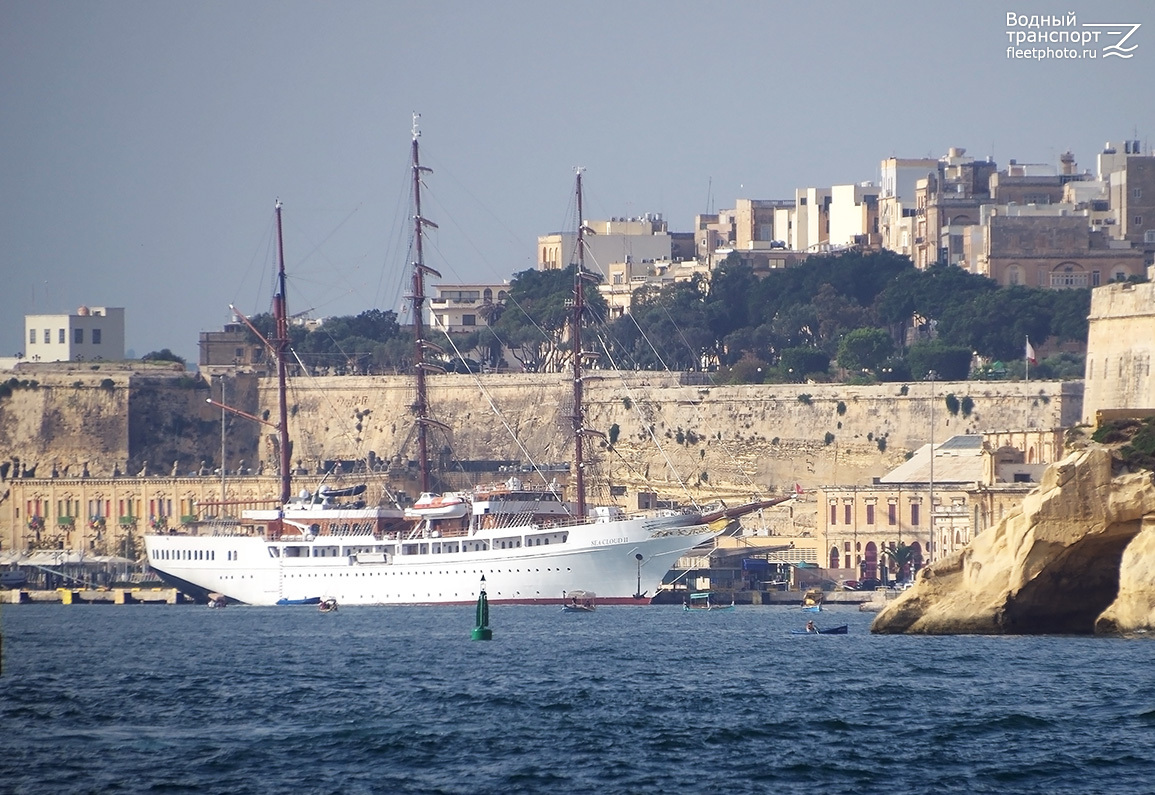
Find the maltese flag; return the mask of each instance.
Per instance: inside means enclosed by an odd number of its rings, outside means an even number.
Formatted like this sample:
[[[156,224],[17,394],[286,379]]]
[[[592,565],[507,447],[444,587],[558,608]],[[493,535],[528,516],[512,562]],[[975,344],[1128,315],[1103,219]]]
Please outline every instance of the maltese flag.
[[[1027,361],[1031,364],[1037,364],[1036,354],[1028,338],[1026,339],[1025,356]]]

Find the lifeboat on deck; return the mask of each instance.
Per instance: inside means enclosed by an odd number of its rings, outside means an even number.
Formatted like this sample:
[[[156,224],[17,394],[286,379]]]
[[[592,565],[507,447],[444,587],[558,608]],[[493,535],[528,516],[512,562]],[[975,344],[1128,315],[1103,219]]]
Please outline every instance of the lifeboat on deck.
[[[436,495],[429,493],[423,493],[413,506],[405,510],[405,519],[450,519],[464,517],[469,509],[469,505],[463,496],[456,494]]]

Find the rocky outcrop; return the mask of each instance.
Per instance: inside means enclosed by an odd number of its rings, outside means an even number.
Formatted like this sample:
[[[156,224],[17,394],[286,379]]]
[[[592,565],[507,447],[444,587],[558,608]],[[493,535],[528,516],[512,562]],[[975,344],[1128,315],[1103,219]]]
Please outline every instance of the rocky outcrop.
[[[1108,448],[1097,446],[1072,454],[1048,468],[1039,487],[1025,498],[1021,509],[953,555],[929,566],[920,574],[918,584],[887,606],[874,620],[872,633],[1015,634],[1122,632],[1155,629],[1155,481],[1150,471],[1124,472]]]

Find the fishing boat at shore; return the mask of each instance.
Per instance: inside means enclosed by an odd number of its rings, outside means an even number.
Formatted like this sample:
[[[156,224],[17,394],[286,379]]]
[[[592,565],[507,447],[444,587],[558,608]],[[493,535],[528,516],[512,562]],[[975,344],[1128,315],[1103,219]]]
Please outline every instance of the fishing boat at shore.
[[[666,510],[629,515],[616,505],[588,506],[585,494],[583,450],[586,437],[597,434],[585,426],[582,389],[584,297],[585,281],[581,173],[577,175],[578,238],[570,332],[573,349],[573,460],[570,501],[557,481],[528,484],[516,477],[470,490],[437,494],[432,486],[428,433],[444,426],[431,416],[426,393],[426,374],[443,370],[425,354],[438,348],[424,337],[425,276],[439,274],[424,263],[422,240],[429,222],[421,213],[422,166],[415,117],[412,144],[415,261],[413,265],[411,303],[415,337],[415,433],[422,496],[409,508],[368,499],[364,489],[303,490],[294,498],[292,492],[286,387],[289,344],[280,202],[276,206],[278,274],[273,304],[276,337],[267,343],[276,358],[279,402],[278,442],[281,495],[275,508],[243,511],[238,527],[199,533],[149,533],[144,539],[149,564],[163,580],[202,601],[212,592],[249,605],[319,604],[324,596],[345,605],[473,604],[478,598],[479,581],[485,580],[490,603],[565,604],[565,592],[596,591],[600,604],[647,603],[679,556],[718,535],[740,515],[783,501],[789,497],[704,513],[698,509]]]

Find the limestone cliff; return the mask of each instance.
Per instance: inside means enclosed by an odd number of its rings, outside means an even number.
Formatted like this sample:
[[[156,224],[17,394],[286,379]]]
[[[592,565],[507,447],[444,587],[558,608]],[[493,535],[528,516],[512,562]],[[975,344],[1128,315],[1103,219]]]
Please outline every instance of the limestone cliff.
[[[1021,508],[994,528],[979,535],[969,546],[921,571],[917,584],[889,605],[876,617],[871,630],[876,633],[1003,634],[1080,633],[1155,629],[1155,479],[1149,470],[1128,471],[1107,447],[1097,445],[1071,454],[1047,470],[1038,488],[1026,497]]]

